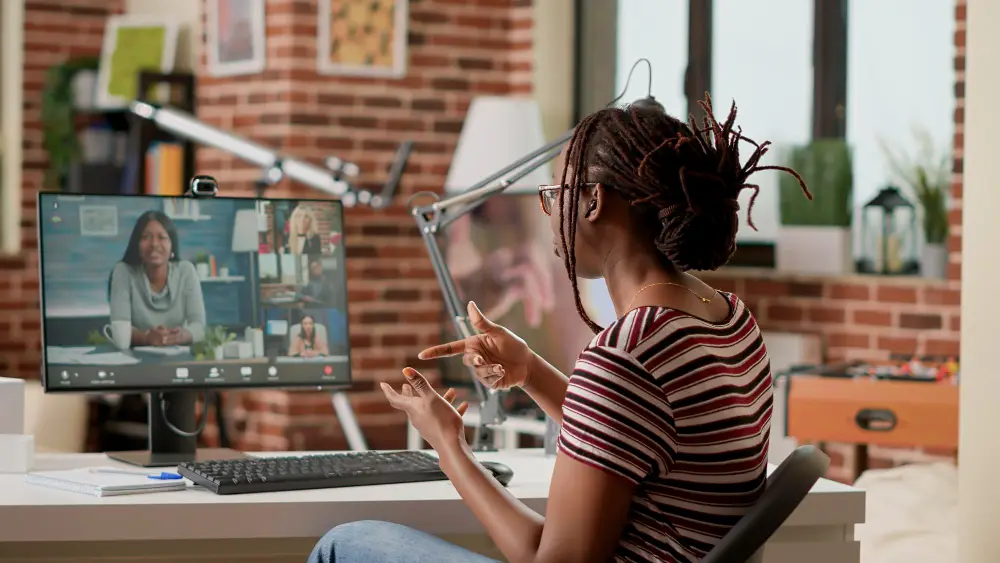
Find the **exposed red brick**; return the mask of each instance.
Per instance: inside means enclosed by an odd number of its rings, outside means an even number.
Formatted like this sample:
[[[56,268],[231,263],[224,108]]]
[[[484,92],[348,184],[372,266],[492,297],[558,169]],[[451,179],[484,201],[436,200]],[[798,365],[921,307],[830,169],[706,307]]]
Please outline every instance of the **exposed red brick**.
[[[835,299],[866,301],[870,299],[871,292],[869,287],[865,285],[841,283],[833,283],[830,289],[830,298]]]
[[[958,339],[944,339],[932,338],[925,341],[925,350],[926,354],[938,356],[946,356],[958,357],[960,353],[960,343]]]
[[[819,323],[831,323],[844,324],[846,317],[846,312],[843,308],[829,307],[813,307],[808,310],[807,317],[809,321]]]
[[[916,329],[920,330],[937,329],[943,327],[943,321],[941,315],[935,314],[905,313],[901,313],[899,319],[899,327],[907,329]]]
[[[891,326],[892,322],[892,314],[886,311],[874,310],[858,310],[853,312],[853,321],[858,324],[877,326]]]
[[[917,303],[917,292],[915,288],[896,285],[885,285],[879,287],[876,292],[876,299],[883,302],[904,303]]]
[[[785,305],[772,305],[766,309],[766,314],[768,319],[776,321],[802,321],[804,317],[804,310],[800,307]]]

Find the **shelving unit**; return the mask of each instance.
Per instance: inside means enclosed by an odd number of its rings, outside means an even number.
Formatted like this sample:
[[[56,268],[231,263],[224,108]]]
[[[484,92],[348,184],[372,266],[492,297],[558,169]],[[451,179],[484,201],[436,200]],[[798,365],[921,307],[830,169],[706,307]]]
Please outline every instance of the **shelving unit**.
[[[126,178],[123,183],[125,193],[146,194],[149,188],[146,184],[146,153],[155,142],[161,141],[174,142],[182,145],[183,155],[183,164],[182,179],[189,179],[195,175],[196,145],[188,140],[178,138],[162,130],[152,121],[128,114],[129,130],[128,151],[126,161]],[[138,100],[153,103],[170,106],[189,113],[195,113],[195,76],[189,73],[165,73],[142,71],[138,77]],[[153,100],[148,97],[154,86],[166,85],[167,97],[166,101]]]

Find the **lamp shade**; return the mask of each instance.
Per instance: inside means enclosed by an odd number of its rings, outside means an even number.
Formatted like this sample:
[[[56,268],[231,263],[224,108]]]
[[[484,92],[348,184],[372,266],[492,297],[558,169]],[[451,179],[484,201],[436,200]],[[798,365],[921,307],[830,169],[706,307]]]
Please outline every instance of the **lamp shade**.
[[[465,191],[482,180],[543,146],[545,142],[539,106],[533,99],[491,96],[483,96],[474,99],[467,113],[445,184],[445,193],[459,193]],[[504,193],[534,193],[540,184],[552,183],[551,167],[546,163],[512,184]]]
[[[232,252],[256,252],[259,248],[258,225],[258,218],[256,210],[252,209],[241,209],[236,211],[234,221],[232,247]]]

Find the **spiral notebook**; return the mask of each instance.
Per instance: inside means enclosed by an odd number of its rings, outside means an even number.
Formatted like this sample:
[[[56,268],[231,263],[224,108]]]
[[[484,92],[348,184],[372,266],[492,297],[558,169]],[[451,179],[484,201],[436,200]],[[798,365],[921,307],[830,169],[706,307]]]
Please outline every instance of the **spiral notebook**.
[[[27,483],[63,490],[87,494],[100,497],[185,490],[187,481],[183,479],[173,480],[153,480],[142,474],[102,473],[98,470],[108,468],[86,468],[80,469],[34,472],[26,474],[25,479]]]

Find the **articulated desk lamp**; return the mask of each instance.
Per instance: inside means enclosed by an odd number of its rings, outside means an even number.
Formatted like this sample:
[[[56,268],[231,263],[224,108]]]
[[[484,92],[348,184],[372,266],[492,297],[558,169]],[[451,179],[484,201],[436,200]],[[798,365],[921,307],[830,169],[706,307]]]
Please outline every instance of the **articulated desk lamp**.
[[[258,197],[262,197],[265,189],[276,184],[286,177],[336,197],[347,207],[362,204],[378,209],[387,207],[395,193],[413,145],[413,141],[404,141],[398,149],[387,180],[379,193],[353,187],[352,180],[360,173],[357,165],[332,156],[326,160],[326,169],[304,161],[280,155],[268,148],[249,140],[206,124],[189,114],[172,108],[158,107],[142,101],[134,101],[129,110],[136,116],[153,121],[163,130],[196,143],[219,149],[261,167],[263,172],[255,187]],[[367,445],[346,394],[337,390],[332,396],[333,406],[351,449],[357,451],[367,450]],[[195,197],[213,197],[218,190],[217,183],[209,176],[197,176],[191,179],[189,194]],[[133,145],[130,150],[137,151],[139,145]],[[201,417],[203,426],[208,417]],[[189,405],[191,413],[194,409],[193,403]]]
[[[351,207],[359,203],[378,209],[386,207],[391,201],[413,146],[413,141],[405,141],[400,144],[387,181],[379,193],[355,188],[351,182],[359,173],[358,165],[333,157],[327,158],[325,169],[301,160],[278,154],[273,150],[249,140],[206,124],[189,114],[173,108],[159,107],[140,101],[133,101],[128,109],[137,116],[153,121],[163,130],[197,143],[219,149],[260,167],[264,172],[255,185],[259,197],[267,187],[275,185],[286,177],[339,198],[345,206]]]
[[[527,154],[478,182],[462,193],[441,200],[435,192],[421,192],[411,197],[411,202],[419,196],[426,196],[435,200],[430,204],[411,207],[443,296],[447,313],[459,338],[466,338],[476,333],[466,315],[466,307],[460,296],[437,238],[444,228],[471,212],[493,197],[503,192],[558,156],[564,144],[568,142],[574,133],[572,129],[553,141]],[[469,369],[479,404],[479,418],[473,446],[477,451],[486,451],[492,448],[492,427],[502,424],[506,418],[502,406],[502,393],[484,386],[475,376],[474,372]],[[633,72],[640,63],[645,62],[650,70],[650,86],[646,97],[636,101],[635,105],[647,105],[664,109],[651,95],[652,69],[648,59],[638,59],[631,69],[622,93],[607,105],[614,105],[625,95]]]

